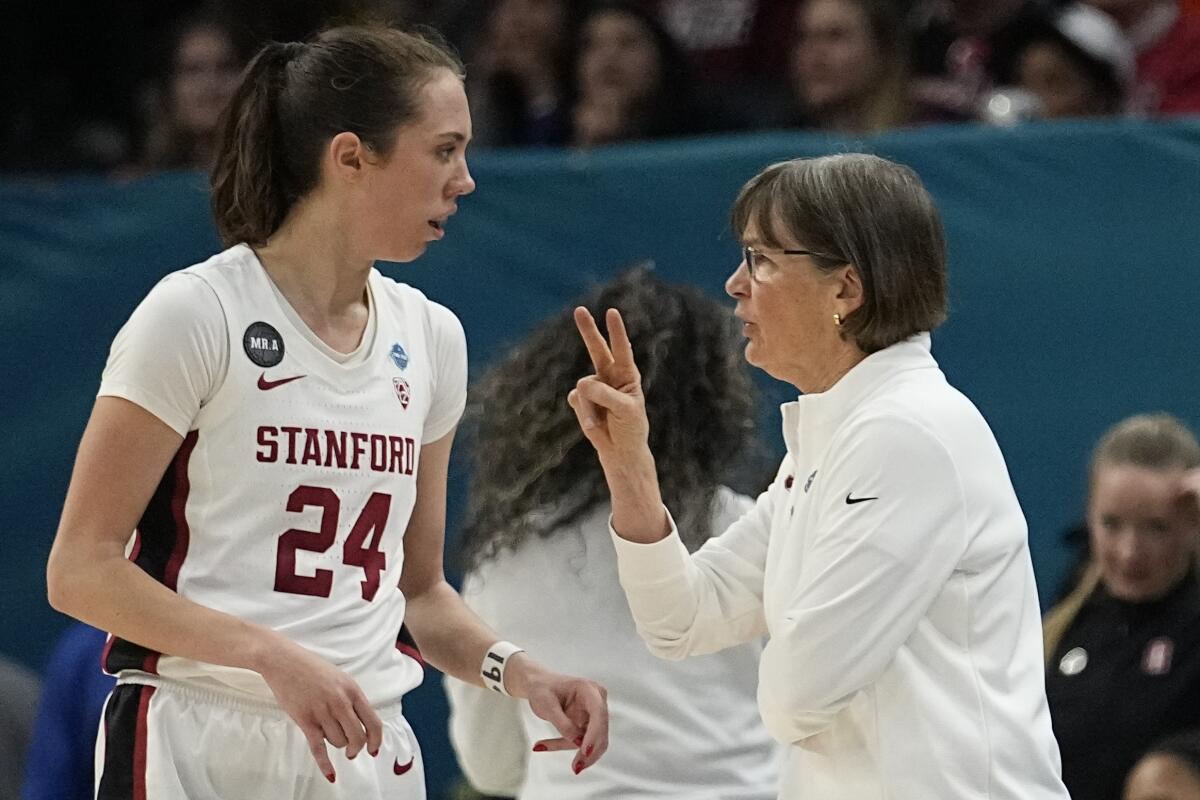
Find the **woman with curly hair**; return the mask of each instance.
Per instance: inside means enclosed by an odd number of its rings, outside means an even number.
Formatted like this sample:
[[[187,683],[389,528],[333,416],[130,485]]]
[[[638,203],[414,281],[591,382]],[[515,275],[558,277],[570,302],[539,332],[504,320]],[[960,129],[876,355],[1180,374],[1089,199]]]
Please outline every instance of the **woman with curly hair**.
[[[471,410],[476,431],[475,460],[469,514],[460,545],[466,568],[463,599],[486,621],[512,631],[538,657],[580,666],[609,688],[611,743],[605,760],[574,780],[549,759],[528,759],[529,745],[543,737],[541,722],[507,698],[452,679],[445,682],[452,707],[451,737],[466,777],[479,790],[528,800],[597,797],[774,797],[778,754],[756,713],[757,665],[762,642],[753,642],[704,658],[676,664],[654,658],[641,642],[618,582],[614,552],[608,541],[609,496],[600,465],[563,397],[590,361],[567,310],[540,326],[487,373],[474,388]],[[583,304],[594,312],[619,307],[634,337],[654,420],[650,444],[657,457],[664,494],[689,522],[687,546],[694,550],[749,508],[752,502],[721,483],[752,446],[753,392],[736,347],[737,336],[730,313],[698,290],[669,285],[637,267],[597,291]]]

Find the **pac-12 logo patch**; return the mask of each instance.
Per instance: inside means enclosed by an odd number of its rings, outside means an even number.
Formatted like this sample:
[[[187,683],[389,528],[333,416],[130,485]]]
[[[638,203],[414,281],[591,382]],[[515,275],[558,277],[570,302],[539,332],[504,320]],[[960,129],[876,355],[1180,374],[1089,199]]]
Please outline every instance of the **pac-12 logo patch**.
[[[408,355],[400,343],[394,343],[389,353],[389,357],[399,370],[403,370],[407,367],[409,360]]]
[[[248,358],[255,364],[264,368],[276,366],[284,359],[284,344],[281,336],[277,330],[268,323],[259,321],[251,324],[246,330],[243,336],[243,348]]]
[[[406,410],[411,400],[410,388],[408,383],[403,377],[393,377],[393,384],[396,394],[403,408]]]

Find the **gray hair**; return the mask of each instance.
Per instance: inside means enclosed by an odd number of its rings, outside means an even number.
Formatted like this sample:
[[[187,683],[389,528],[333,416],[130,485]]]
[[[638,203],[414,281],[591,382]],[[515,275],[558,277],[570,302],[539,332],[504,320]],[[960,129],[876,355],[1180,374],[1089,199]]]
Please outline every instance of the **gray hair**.
[[[843,154],[810,159],[796,159],[771,165],[745,183],[730,214],[734,233],[740,238],[752,221],[766,246],[776,248],[803,247],[824,254],[813,259],[818,268],[828,272],[850,263],[861,275],[865,295],[863,305],[843,320],[842,334],[870,354],[923,331],[931,331],[947,318],[947,272],[944,234],[936,206],[913,169],[867,154]]]

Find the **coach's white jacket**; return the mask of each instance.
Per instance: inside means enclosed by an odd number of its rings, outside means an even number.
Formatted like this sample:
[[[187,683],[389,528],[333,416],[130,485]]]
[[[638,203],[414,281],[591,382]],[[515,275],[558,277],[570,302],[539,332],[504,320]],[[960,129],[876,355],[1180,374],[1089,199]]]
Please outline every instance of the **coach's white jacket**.
[[[615,536],[621,580],[643,639],[665,659],[709,653],[766,633],[770,636],[759,666],[758,706],[770,733],[790,746],[780,797],[799,800],[1065,800],[1068,796],[1060,778],[1060,759],[1045,700],[1039,609],[1022,514],[995,438],[975,406],[944,380],[924,334],[871,355],[824,393],[807,395],[782,407],[787,453],[775,480],[749,513],[690,557],[675,533],[652,545],[632,543]]]

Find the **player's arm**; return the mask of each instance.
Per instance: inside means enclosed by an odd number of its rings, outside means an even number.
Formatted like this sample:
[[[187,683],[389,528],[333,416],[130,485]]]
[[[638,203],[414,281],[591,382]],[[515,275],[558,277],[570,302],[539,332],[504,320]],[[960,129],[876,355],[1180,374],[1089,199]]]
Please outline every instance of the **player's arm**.
[[[525,779],[531,744],[523,722],[520,701],[447,677],[442,683],[450,708],[448,727],[451,743],[463,774],[474,788],[485,794],[509,797],[517,797]],[[484,579],[481,571],[464,576],[461,595],[470,608],[484,618],[497,619],[495,612],[513,599],[495,582]],[[504,565],[490,564],[485,567],[500,567]]]
[[[47,584],[50,603],[58,610],[119,636],[157,651],[223,665],[254,668],[258,655],[273,638],[269,631],[189,602],[159,583],[125,557],[125,547],[153,493],[182,443],[182,437],[165,423],[133,403],[117,397],[98,397],[81,442],[60,523],[47,566]]]
[[[60,524],[47,565],[48,597],[53,608],[117,636],[159,652],[226,666],[247,668],[262,674],[286,711],[303,727],[316,759],[328,778],[334,772],[324,748],[324,739],[355,754],[365,745],[377,751],[381,740],[381,726],[355,683],[345,674],[274,631],[189,601],[162,585],[125,557],[125,545],[182,442],[181,435],[142,407],[119,397],[103,396],[97,400],[81,441]]]
[[[426,661],[447,674],[476,686],[484,686],[480,673],[486,653],[501,637],[489,629],[468,607],[451,585],[445,580],[443,564],[447,472],[454,431],[422,447],[417,478],[417,496],[404,541],[405,556],[400,585],[407,602],[405,620]],[[539,743],[546,749],[580,749],[575,771],[594,763],[607,748],[607,709],[604,689],[594,682],[553,673],[522,651],[509,658],[502,681],[512,696],[528,699],[533,712],[555,726],[563,738]]]

